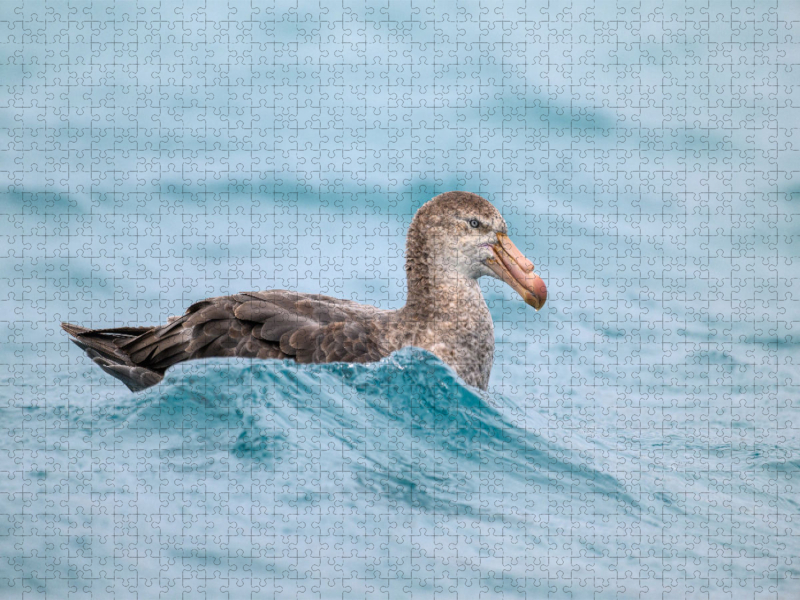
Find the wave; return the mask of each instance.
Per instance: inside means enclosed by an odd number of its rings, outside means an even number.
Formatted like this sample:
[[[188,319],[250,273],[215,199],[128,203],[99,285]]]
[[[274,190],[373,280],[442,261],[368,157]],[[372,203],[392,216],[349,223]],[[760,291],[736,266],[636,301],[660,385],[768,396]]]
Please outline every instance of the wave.
[[[170,370],[162,384],[135,395],[120,385],[104,396],[87,387],[60,403],[54,396],[41,403],[19,407],[11,397],[0,409],[0,422],[4,422],[8,471],[0,480],[0,513],[17,515],[20,498],[26,502],[25,511],[0,530],[0,555],[26,554],[23,575],[58,597],[68,586],[58,578],[36,579],[49,568],[48,549],[56,542],[74,558],[63,558],[77,573],[87,559],[99,570],[111,558],[142,581],[178,580],[184,569],[283,574],[316,568],[331,585],[340,578],[343,563],[369,591],[368,577],[387,581],[400,595],[427,590],[426,575],[448,578],[454,569],[470,574],[510,597],[523,597],[560,574],[566,556],[580,572],[678,568],[688,559],[702,561],[732,539],[720,533],[697,535],[679,557],[639,551],[643,543],[679,531],[707,531],[714,509],[734,483],[766,502],[771,496],[757,491],[755,475],[765,472],[774,488],[780,476],[796,471],[794,456],[766,452],[749,458],[756,469],[739,482],[723,469],[693,469],[696,451],[680,440],[642,452],[631,437],[643,430],[614,429],[587,431],[544,413],[546,404],[479,390],[466,385],[453,370],[425,350],[407,348],[373,364],[298,365],[290,361],[216,359],[184,363]],[[746,521],[755,535],[769,536],[771,521]],[[17,568],[0,562],[0,580],[18,578]],[[746,561],[730,566],[736,577],[749,577]],[[397,575],[394,568],[419,570],[420,576]],[[688,484],[709,493],[684,493]],[[735,514],[747,517],[749,508],[743,503]],[[679,450],[695,454],[682,463]],[[255,591],[256,580],[239,584]]]
[[[130,397],[130,406],[117,404],[106,413],[114,423],[123,413],[129,428],[137,433],[126,438],[138,448],[157,434],[160,450],[206,454],[224,449],[234,459],[269,469],[291,461],[324,467],[330,453],[349,457],[350,477],[334,478],[337,492],[390,494],[415,506],[441,507],[460,503],[471,494],[484,493],[478,472],[502,473],[506,484],[514,480],[523,489],[573,486],[618,497],[631,505],[637,504],[612,476],[587,466],[586,457],[543,438],[530,429],[544,426],[544,418],[535,423],[511,399],[467,386],[452,369],[430,353],[417,348],[406,348],[374,364],[299,365],[291,361],[271,361],[215,359],[187,364],[170,371],[161,385]],[[308,481],[308,489],[319,492],[323,481]]]

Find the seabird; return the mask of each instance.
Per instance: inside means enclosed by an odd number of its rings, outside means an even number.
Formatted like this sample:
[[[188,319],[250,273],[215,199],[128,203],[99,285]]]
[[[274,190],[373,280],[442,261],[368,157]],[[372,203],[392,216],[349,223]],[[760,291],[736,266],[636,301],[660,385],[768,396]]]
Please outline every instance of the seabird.
[[[248,292],[206,299],[191,305],[183,316],[170,318],[168,324],[146,327],[124,327],[94,330],[63,322],[62,327],[96,364],[135,392],[159,383],[169,367],[183,361],[213,357],[244,357],[264,359],[294,359],[297,363],[374,362],[408,345],[428,350],[452,367],[466,383],[486,390],[493,362],[494,336],[493,321],[476,279],[486,275],[508,283],[528,304],[539,310],[546,301],[546,287],[531,263],[508,238],[506,222],[492,204],[478,194],[456,191],[437,196],[419,208],[408,230],[406,248],[407,301],[403,309],[387,310],[323,295],[281,290]]]

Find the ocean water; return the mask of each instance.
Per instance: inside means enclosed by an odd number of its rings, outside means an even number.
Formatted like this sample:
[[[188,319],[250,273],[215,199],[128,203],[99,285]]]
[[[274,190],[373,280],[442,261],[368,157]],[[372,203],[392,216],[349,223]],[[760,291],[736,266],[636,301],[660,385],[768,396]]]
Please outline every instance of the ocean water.
[[[182,365],[161,386],[139,394],[122,393],[87,405],[67,401],[2,409],[9,467],[1,483],[6,509],[18,507],[0,532],[7,551],[14,547],[16,556],[4,566],[11,592],[27,594],[131,596],[340,596],[468,594],[524,596],[533,592],[591,597],[604,587],[623,597],[641,592],[645,579],[659,578],[662,593],[690,596],[720,587],[777,587],[790,568],[777,550],[742,551],[754,542],[779,541],[784,514],[797,510],[797,496],[779,493],[793,469],[776,436],[750,448],[737,440],[684,434],[697,405],[664,407],[672,421],[634,425],[613,412],[597,414],[588,428],[584,414],[604,411],[580,401],[558,420],[541,405],[526,406],[514,397],[465,387],[453,370],[424,350],[407,348],[376,364],[298,366],[290,361],[212,360]],[[716,433],[726,426],[710,414],[704,426]]]
[[[10,0],[0,5],[0,482],[0,598],[753,598],[800,598],[800,372],[798,355],[800,192],[797,183],[797,8],[784,3],[574,3],[564,8],[547,3],[342,5],[287,8],[232,1],[219,8],[204,2],[65,3]],[[433,355],[410,347],[372,365],[296,365],[290,362],[215,359],[176,365],[160,385],[135,395],[93,365],[58,327],[63,320],[94,328],[162,323],[204,297],[273,288],[322,293],[394,309],[404,303],[403,238],[415,210],[434,195],[455,188],[481,193],[505,214],[511,235],[548,284],[548,303],[537,313],[498,281],[480,281],[495,324],[495,362],[488,391],[470,388]]]

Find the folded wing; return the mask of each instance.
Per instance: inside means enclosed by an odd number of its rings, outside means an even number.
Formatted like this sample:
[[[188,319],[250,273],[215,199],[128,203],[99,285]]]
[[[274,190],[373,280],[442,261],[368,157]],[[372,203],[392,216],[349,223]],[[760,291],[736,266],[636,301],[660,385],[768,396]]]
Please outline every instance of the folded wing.
[[[369,334],[375,323],[375,316],[384,311],[354,302],[321,295],[304,294],[281,290],[271,290],[264,292],[251,292],[207,299],[192,305],[183,316],[166,325],[154,328],[121,344],[120,349],[128,355],[134,364],[159,371],[186,360],[213,357],[290,358],[302,363],[344,361],[362,362],[380,359],[375,344],[370,344]]]

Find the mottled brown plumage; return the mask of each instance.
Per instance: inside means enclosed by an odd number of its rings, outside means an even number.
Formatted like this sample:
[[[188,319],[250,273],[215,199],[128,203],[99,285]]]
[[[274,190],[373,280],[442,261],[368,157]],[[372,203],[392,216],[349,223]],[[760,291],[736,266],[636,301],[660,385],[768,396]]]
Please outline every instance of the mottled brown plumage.
[[[528,303],[539,309],[547,297],[544,284],[533,272],[533,265],[508,241],[506,224],[495,208],[480,196],[464,192],[447,192],[426,203],[415,215],[407,236],[406,259],[409,298],[402,309],[390,311],[322,295],[279,290],[249,292],[203,300],[190,306],[186,313],[161,326],[91,330],[66,323],[61,325],[96,364],[135,391],[157,384],[170,366],[188,360],[212,357],[236,357],[293,359],[299,363],[374,362],[405,346],[416,346],[429,350],[453,367],[467,383],[486,389],[491,371],[494,345],[493,322],[476,280],[486,274],[511,284]]]

